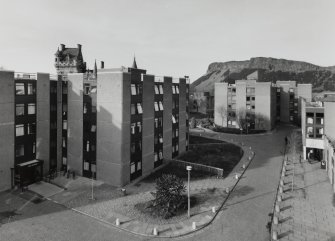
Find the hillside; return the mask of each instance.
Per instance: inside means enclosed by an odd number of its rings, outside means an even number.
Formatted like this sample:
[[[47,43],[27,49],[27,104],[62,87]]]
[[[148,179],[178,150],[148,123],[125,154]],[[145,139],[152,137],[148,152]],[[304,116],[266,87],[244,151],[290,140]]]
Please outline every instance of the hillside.
[[[215,62],[210,64],[205,75],[202,76],[191,84],[191,91],[205,91],[212,92],[214,88],[214,83],[219,82],[225,82],[232,83],[238,79],[245,79],[246,76],[257,70],[261,73],[259,81],[270,81],[274,82],[278,80],[294,80],[298,83],[311,83],[313,86],[313,90],[317,92],[325,90],[330,91],[335,91],[335,66],[325,67],[318,66],[310,63],[299,61],[260,57],[256,57],[245,61]]]

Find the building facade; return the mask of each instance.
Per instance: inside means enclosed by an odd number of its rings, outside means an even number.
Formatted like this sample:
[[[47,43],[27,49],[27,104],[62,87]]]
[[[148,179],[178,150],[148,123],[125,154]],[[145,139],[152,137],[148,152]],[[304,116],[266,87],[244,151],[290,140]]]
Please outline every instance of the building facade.
[[[276,90],[270,82],[261,82],[241,80],[240,81],[236,81],[234,85],[230,85],[226,83],[215,83],[215,108],[214,121],[216,125],[231,128],[244,128],[245,124],[247,129],[258,130],[270,130],[275,126],[276,104],[274,94]]]

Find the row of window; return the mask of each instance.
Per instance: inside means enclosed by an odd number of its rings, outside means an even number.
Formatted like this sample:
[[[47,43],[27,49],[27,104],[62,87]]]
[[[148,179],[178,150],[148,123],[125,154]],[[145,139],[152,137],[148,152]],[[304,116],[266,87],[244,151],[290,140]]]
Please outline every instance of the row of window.
[[[255,96],[247,96],[246,99],[246,101],[255,101]]]
[[[164,93],[163,90],[163,85],[155,85],[154,89],[155,87],[155,94],[163,94]]]
[[[307,124],[312,124],[323,125],[324,123],[324,114],[322,113],[315,113],[315,116],[314,113],[306,113],[306,116]]]
[[[155,135],[154,138],[154,143],[155,145],[159,143],[163,143],[163,139],[162,134],[157,135],[159,136]]]
[[[83,108],[83,112],[84,114],[88,113],[88,106],[89,104],[88,103],[84,103]],[[97,107],[92,105],[91,107],[91,111],[92,113],[96,113],[97,109]]]
[[[136,122],[138,123],[131,123],[131,134],[140,133],[142,132],[142,123],[140,122]]]
[[[164,110],[163,105],[161,101],[157,101],[159,102],[154,102],[154,105],[155,111],[163,111]]]
[[[154,162],[156,162],[162,160],[163,160],[163,154],[162,150],[159,150],[157,154],[157,152],[154,153]]]
[[[131,172],[131,174],[135,173],[136,169],[136,163],[135,162],[131,162],[130,166]],[[137,171],[141,170],[142,164],[140,161],[138,162],[137,163]]]
[[[16,116],[23,116],[27,113],[29,115],[30,115],[36,114],[36,104],[34,103],[30,103],[26,104],[16,104]]]
[[[131,114],[142,114],[143,112],[142,105],[141,103],[137,103],[135,104],[131,104]]]
[[[324,133],[323,127],[314,127],[308,126],[306,130],[307,130],[306,133],[306,137],[309,138],[322,138],[322,137]]]
[[[27,124],[20,124],[16,125],[16,137],[21,136],[35,134],[36,132],[36,124],[34,123],[29,123]]]
[[[161,117],[156,118],[154,119],[155,127],[156,128],[162,127],[163,125],[163,118]]]
[[[131,84],[131,95],[141,95],[142,93],[142,84]]]
[[[91,144],[89,140],[86,141],[85,150],[86,152],[95,151],[96,149],[95,145]]]
[[[32,83],[16,83],[15,85],[16,95],[34,95],[36,92],[36,85]]]
[[[172,93],[175,94],[179,94],[179,86],[177,85],[172,85]]]
[[[134,154],[136,152],[141,152],[142,150],[142,142],[140,141],[136,142],[135,144],[135,142],[131,143],[131,153]]]
[[[175,145],[173,145],[172,148],[172,152],[177,152],[179,149],[179,145],[177,144]]]

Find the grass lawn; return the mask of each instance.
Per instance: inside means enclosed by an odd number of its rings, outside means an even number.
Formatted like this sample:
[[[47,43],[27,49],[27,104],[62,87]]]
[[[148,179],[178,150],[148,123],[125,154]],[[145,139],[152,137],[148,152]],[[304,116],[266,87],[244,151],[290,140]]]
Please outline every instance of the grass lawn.
[[[197,163],[224,169],[224,173],[229,173],[240,160],[243,155],[243,151],[240,147],[233,144],[227,143],[223,143],[221,146],[220,144],[198,145],[190,146],[190,150],[187,152],[181,155],[178,159],[189,162]]]

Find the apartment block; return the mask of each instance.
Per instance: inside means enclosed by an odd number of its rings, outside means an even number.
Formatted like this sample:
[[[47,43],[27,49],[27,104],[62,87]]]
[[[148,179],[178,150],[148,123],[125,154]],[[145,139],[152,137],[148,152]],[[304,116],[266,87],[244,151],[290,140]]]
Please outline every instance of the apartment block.
[[[61,113],[59,104],[60,100],[59,90],[60,92],[61,82],[58,76],[52,76],[48,74],[40,73],[35,74],[19,73],[15,73],[12,71],[0,71],[1,96],[0,101],[4,113],[0,119],[0,130],[1,134],[0,143],[0,169],[1,175],[0,190],[4,190],[16,185],[27,185],[41,179],[45,175],[56,170],[60,167],[61,140],[59,138],[60,134],[58,130],[58,115]]]
[[[274,98],[275,88],[270,82],[256,82],[256,80],[237,80],[235,84],[221,83],[215,83],[215,102],[214,121],[216,125],[231,128],[245,128],[242,126],[246,124],[246,128],[250,130],[270,130],[275,126],[276,104],[276,98]]]

